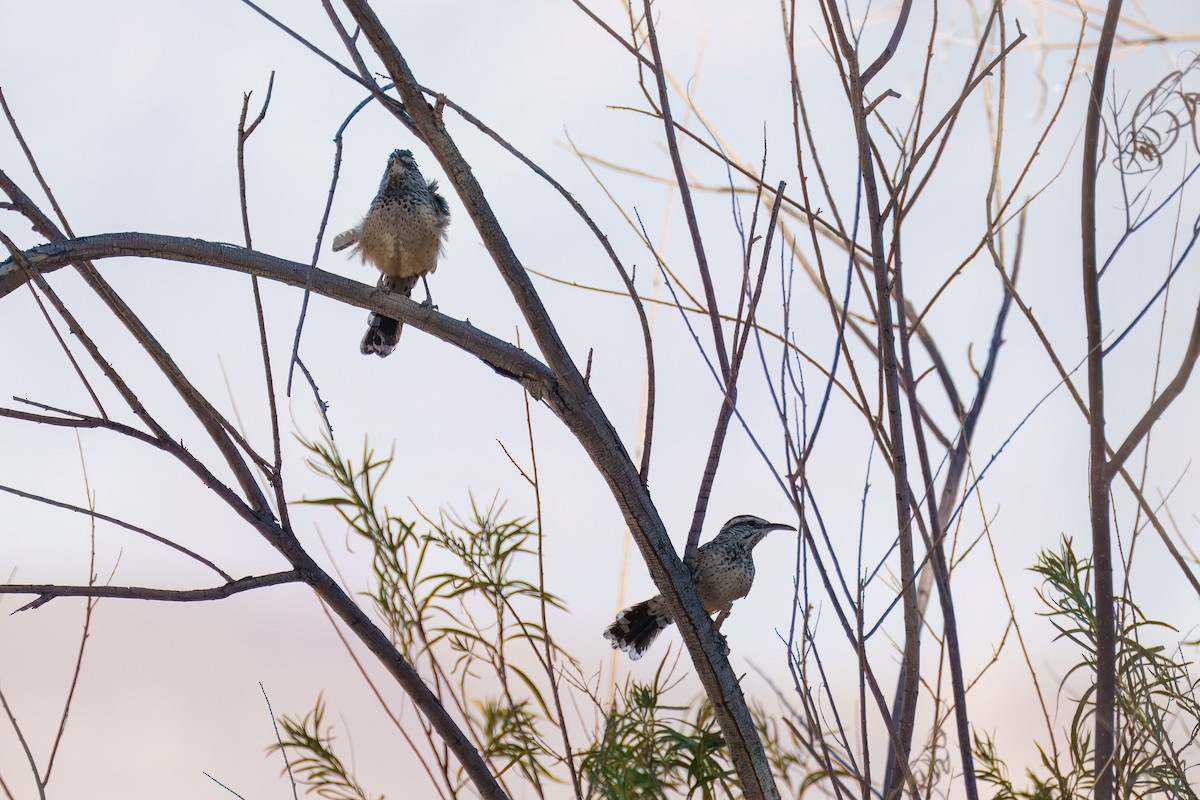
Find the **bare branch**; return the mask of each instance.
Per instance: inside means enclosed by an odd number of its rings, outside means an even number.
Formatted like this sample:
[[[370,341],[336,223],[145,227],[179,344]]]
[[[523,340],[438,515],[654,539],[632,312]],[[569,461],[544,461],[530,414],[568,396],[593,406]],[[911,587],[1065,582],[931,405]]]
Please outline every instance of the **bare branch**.
[[[1158,419],[1182,392],[1189,380],[1200,353],[1200,308],[1198,308],[1186,351],[1175,376],[1154,401],[1108,461],[1108,470],[1111,477],[1127,460]]]
[[[639,468],[639,473],[643,482],[648,482],[655,413],[656,388],[654,350],[649,321],[641,295],[637,291],[633,278],[613,248],[608,238],[584,208],[566,188],[539,166],[504,139],[497,133],[456,103],[443,95],[438,95],[439,100],[452,109],[524,164],[555,189],[580,217],[592,232],[616,269],[634,306],[639,319],[645,352],[647,377],[645,424],[642,437],[642,456]]]
[[[133,599],[178,602],[194,602],[224,599],[241,592],[263,587],[304,581],[298,569],[265,575],[246,577],[212,588],[186,590],[176,590],[126,586],[32,584],[0,584],[0,595],[38,595],[37,599],[11,613],[35,609],[58,597],[83,597]]]
[[[883,51],[861,75],[861,84],[864,88],[871,80],[891,59],[897,50],[908,20],[913,0],[903,0],[899,16],[888,43]]]
[[[882,216],[886,217],[892,212],[914,171],[925,153],[945,126],[958,118],[962,106],[977,87],[990,75],[991,71],[1028,37],[1017,24],[1019,35],[990,62],[984,68],[963,90],[958,98],[950,107],[921,144],[914,152],[904,172],[896,182],[894,192],[882,212]]]
[[[1116,28],[1119,22],[1122,0],[1109,0],[1099,44],[1085,123],[1082,153],[1081,209],[1083,289],[1087,339],[1088,407],[1090,414],[1089,488],[1095,588],[1096,670],[1094,735],[1094,780],[1096,800],[1111,800],[1114,793],[1114,766],[1116,727],[1117,640],[1109,511],[1112,472],[1108,465],[1106,450],[1102,323],[1096,245],[1096,186],[1101,117],[1108,69]]]
[[[522,312],[558,383],[559,394],[566,400],[561,417],[591,457],[618,502],[657,587],[662,592],[675,619],[713,707],[746,795],[753,800],[778,797],[767,766],[765,754],[735,675],[717,640],[711,618],[707,616],[690,575],[675,552],[661,519],[622,442],[574,364],[468,164],[436,115],[423,101],[417,81],[391,37],[365,0],[347,0],[347,5],[365,35],[385,65],[426,145],[432,150],[463,203]],[[499,791],[483,763],[466,764],[476,787],[492,796]]]
[[[580,0],[572,0],[578,8],[582,11],[600,27],[627,50],[632,55],[640,61],[642,65],[653,70],[654,63],[640,52],[636,47],[632,45],[606,23]]]
[[[648,38],[654,63],[653,73],[657,83],[660,110],[677,184],[696,255],[698,268],[703,286],[723,382],[729,383],[730,375],[729,355],[726,351],[719,309],[689,185],[680,154],[671,112],[665,73],[651,11],[651,0],[643,0]]]
[[[685,549],[684,564],[694,565],[700,535],[727,431],[736,407],[736,386],[749,336],[754,324],[758,303],[761,298],[764,281],[768,268],[772,241],[778,219],[785,183],[781,182],[778,186],[764,243],[760,267],[740,339],[734,343],[735,351],[712,440],[696,501]]]
[[[38,769],[32,752],[25,737],[22,729],[18,723],[4,693],[0,690],[0,705],[2,705],[29,764],[30,769],[34,777],[40,800],[46,800],[45,783]]]
[[[123,256],[155,258],[220,267],[256,275],[301,288],[310,282],[314,292],[352,305],[390,315],[475,355],[499,373],[527,385],[534,397],[555,407],[557,395],[554,379],[544,365],[522,351],[465,323],[453,319],[403,297],[383,296],[371,287],[340,276],[256,251],[203,240],[138,233],[122,233],[80,238],[40,246],[29,251],[29,257],[40,271],[84,259],[93,260]],[[0,262],[0,275],[12,267],[10,262]]]
[[[914,795],[919,794],[908,763],[912,742],[919,691],[920,644],[920,615],[917,607],[913,537],[908,504],[908,472],[900,384],[900,368],[892,319],[891,298],[884,231],[888,210],[881,208],[877,177],[873,161],[871,135],[868,128],[856,51],[847,37],[836,2],[827,0],[820,4],[826,15],[830,36],[838,42],[842,57],[840,64],[848,79],[847,98],[853,115],[858,155],[858,167],[868,217],[878,334],[877,346],[880,358],[891,451],[897,529],[899,538],[901,591],[903,599],[905,632],[901,676],[903,683],[898,690],[901,700],[895,723],[895,736],[888,742],[891,749],[883,789],[884,800],[899,796],[906,781]],[[893,270],[898,274],[902,268],[897,260]]]

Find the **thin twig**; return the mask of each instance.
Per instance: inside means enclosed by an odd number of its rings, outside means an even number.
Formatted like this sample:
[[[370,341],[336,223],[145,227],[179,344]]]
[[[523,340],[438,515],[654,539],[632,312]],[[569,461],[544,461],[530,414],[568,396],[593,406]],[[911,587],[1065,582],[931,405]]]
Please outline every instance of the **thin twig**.
[[[93,360],[116,389],[136,416],[140,418],[153,433],[156,438],[167,440],[172,439],[143,406],[132,390],[107,359],[103,357],[99,348],[51,288],[41,272],[40,267],[35,269],[29,259],[1,232],[0,239],[12,255],[11,261],[17,265],[22,274],[42,291],[79,340]],[[0,186],[22,206],[22,213],[35,221],[35,226],[40,221],[49,226],[53,224],[35,206],[25,205],[28,200],[0,169]],[[73,262],[64,260],[64,264]]]
[[[644,0],[645,23],[654,64],[653,73],[657,83],[660,112],[678,188],[692,240],[713,331],[714,342],[723,381],[728,382],[730,375],[730,365],[720,321],[719,309],[687,177],[683,165],[675,132],[675,125],[672,119],[664,66],[658,44],[656,31],[651,12],[651,0]]]
[[[36,177],[59,216],[63,218],[55,197],[41,173],[40,169],[6,100],[2,88],[0,88],[0,105],[11,129]],[[31,284],[30,291],[56,339],[102,416],[107,416],[102,404],[67,344],[54,324],[40,297]],[[20,207],[18,203],[6,204],[9,209],[19,211]]]
[[[637,291],[633,278],[613,248],[608,237],[570,192],[547,172],[504,139],[497,133],[456,103],[442,95],[438,95],[439,99],[524,164],[555,189],[587,225],[613,264],[626,288],[626,292],[632,301],[640,322],[646,361],[646,410],[641,442],[642,454],[639,467],[639,473],[644,483],[648,483],[650,459],[655,415],[656,379],[653,342],[649,321],[642,297]]]
[[[899,16],[890,38],[882,53],[863,72],[861,78],[861,84],[864,88],[871,80],[892,58],[897,50],[908,20],[913,0],[903,0]]]
[[[259,334],[259,343],[263,366],[274,457],[272,470],[266,472],[266,477],[274,489],[276,511],[285,530],[291,529],[287,500],[283,482],[282,449],[278,410],[271,364],[266,323],[258,277],[252,274],[251,283]],[[237,164],[239,188],[239,198],[246,249],[253,248],[248,206],[245,164],[245,145],[249,138],[265,118],[271,101],[275,74],[272,70],[261,110],[250,125],[245,126],[251,93],[244,95],[237,133]]]
[[[32,752],[24,735],[23,731],[18,723],[3,691],[0,689],[0,705],[2,705],[12,727],[25,755],[34,778],[40,800],[46,800],[45,783],[40,775]]]
[[[72,672],[72,677],[54,741],[43,778],[43,786],[48,785],[58,750],[64,736],[70,711],[82,670],[83,659],[90,636],[92,614],[99,599],[89,598],[85,606],[84,618],[78,650]],[[95,537],[95,521],[93,517],[90,524],[90,541],[88,571],[88,585],[94,585],[97,578],[95,570],[96,556]],[[90,510],[94,512],[94,496],[91,489],[83,453],[82,443],[76,430],[76,440],[79,451],[85,491]]]
[[[266,692],[265,687],[260,680],[259,685],[268,709],[268,713],[272,723],[277,742],[278,748],[285,762],[285,770],[288,776],[293,793],[294,800],[298,800],[298,788],[291,769],[291,765],[281,738],[277,721],[272,709],[270,700]]]
[[[786,184],[781,182],[777,190],[765,239],[757,280],[745,318],[740,340],[735,340],[735,351],[726,380],[726,389],[719,412],[695,505],[685,550],[684,564],[694,565],[700,535],[727,431],[736,406],[736,388],[746,347],[755,317],[769,263],[770,250],[781,204],[782,194]],[[734,337],[738,336],[735,323]]]
[[[357,47],[356,42],[358,30],[354,35],[350,35],[334,8],[330,0],[322,0],[322,5],[325,10],[330,21],[359,72],[361,79],[374,83],[374,79],[361,54]]]
[[[919,147],[915,150],[908,166],[895,185],[895,190],[882,211],[882,216],[886,218],[892,211],[897,199],[911,178],[914,171],[926,151],[947,124],[957,119],[962,106],[977,87],[989,76],[990,72],[1026,39],[1027,35],[1021,30],[1018,22],[1019,35],[989,63],[984,68],[974,79],[970,81]]]
[[[446,174],[521,310],[553,374],[564,402],[561,416],[605,478],[641,550],[651,574],[681,632],[706,693],[714,700],[713,709],[744,790],[750,800],[777,796],[759,736],[734,674],[718,643],[711,619],[706,614],[691,577],[678,557],[653,502],[607,415],[587,386],[510,243],[473,172],[434,111],[424,103],[417,80],[390,35],[366,0],[346,0],[346,5],[385,66],[420,133]],[[455,749],[477,789],[492,798],[501,795],[498,787],[477,754],[461,749],[455,740]],[[453,730],[438,728],[445,739],[455,735]]]
[[[571,1],[600,27],[634,56],[644,66],[652,70],[655,64],[640,52],[636,47],[632,45],[606,23],[580,0],[573,0]]]
[[[140,527],[122,520],[94,510],[94,508],[84,508],[6,486],[0,484],[0,491],[55,507],[87,515],[94,519],[105,521],[143,536],[173,549],[197,561],[215,572],[226,581],[234,580],[231,576],[207,559],[178,543]],[[19,418],[15,415],[3,414],[4,409],[0,409],[0,416]],[[74,425],[77,430],[85,425]]]
[[[847,97],[854,120],[858,152],[858,166],[868,218],[875,294],[881,375],[886,403],[895,490],[896,521],[900,547],[900,579],[902,587],[905,631],[901,672],[903,684],[897,691],[902,700],[896,719],[895,737],[889,741],[889,748],[894,748],[889,756],[882,797],[888,800],[899,796],[906,781],[915,796],[918,792],[908,761],[914,732],[916,708],[919,696],[920,644],[920,619],[916,596],[914,547],[908,506],[907,461],[899,380],[900,370],[892,322],[891,303],[884,237],[884,227],[888,211],[881,207],[872,155],[871,135],[868,129],[856,50],[847,38],[836,2],[826,0],[821,3],[831,38],[837,42],[842,57],[839,61],[848,79]],[[901,267],[898,261],[892,266],[898,274]]]

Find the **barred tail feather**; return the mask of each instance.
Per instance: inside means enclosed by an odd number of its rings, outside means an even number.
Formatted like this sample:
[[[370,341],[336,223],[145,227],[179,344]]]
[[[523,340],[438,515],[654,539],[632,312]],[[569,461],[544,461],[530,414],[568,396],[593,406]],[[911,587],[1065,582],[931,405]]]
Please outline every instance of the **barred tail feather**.
[[[372,312],[369,317],[368,328],[360,344],[360,352],[365,355],[375,354],[381,357],[385,357],[391,354],[397,346],[402,328],[401,323],[394,319]]]
[[[377,355],[385,358],[394,351],[399,341],[402,328],[401,321],[373,312],[369,316],[367,330],[360,344],[360,352],[364,355]],[[380,289],[386,292],[397,292],[409,298],[418,276],[396,276],[384,274],[380,276],[378,285]]]
[[[657,596],[649,600],[639,603],[620,612],[614,622],[605,629],[604,635],[611,643],[613,648],[628,653],[631,660],[639,660],[661,631],[673,622],[665,607],[662,596]]]

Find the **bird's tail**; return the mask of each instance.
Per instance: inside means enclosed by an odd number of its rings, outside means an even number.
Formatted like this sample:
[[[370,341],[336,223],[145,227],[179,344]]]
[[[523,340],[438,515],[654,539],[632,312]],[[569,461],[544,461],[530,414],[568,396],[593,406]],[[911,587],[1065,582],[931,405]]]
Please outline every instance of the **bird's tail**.
[[[402,327],[399,321],[372,311],[369,317],[367,330],[360,344],[360,352],[365,355],[373,354],[382,357],[390,355],[395,349],[399,340]]]
[[[625,609],[618,614],[614,622],[604,631],[604,636],[611,642],[612,647],[628,653],[631,660],[639,660],[662,629],[672,624],[673,620],[668,611],[664,600],[661,595]]]
[[[373,312],[369,316],[367,330],[360,344],[360,352],[365,355],[377,355],[385,358],[394,351],[399,341],[402,329],[401,322],[385,315]],[[415,277],[410,278],[382,275],[379,282],[380,290],[400,293],[409,298],[416,281]]]
[[[334,238],[332,244],[332,250],[336,252],[359,243],[360,231],[358,227],[349,229],[338,234]]]

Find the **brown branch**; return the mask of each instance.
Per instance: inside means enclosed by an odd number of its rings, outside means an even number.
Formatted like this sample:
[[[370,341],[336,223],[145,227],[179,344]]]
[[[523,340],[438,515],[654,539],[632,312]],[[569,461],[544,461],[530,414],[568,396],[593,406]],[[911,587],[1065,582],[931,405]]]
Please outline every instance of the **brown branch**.
[[[941,382],[957,421],[961,423],[966,413],[952,376],[936,341],[925,326],[918,318],[916,311],[910,302],[906,297],[905,302],[905,314],[912,334],[917,336],[931,361],[935,372]]]
[[[306,553],[288,531],[278,526],[265,510],[261,493],[250,477],[250,485],[246,485],[248,469],[240,455],[224,446],[227,424],[223,427],[216,422],[223,422],[202,397],[191,394],[194,390],[132,313],[115,295],[89,263],[80,263],[79,252],[74,252],[64,263],[77,263],[81,272],[164,371],[188,404],[197,418],[207,429],[250,495],[254,498],[255,508],[250,508],[238,497],[220,491],[220,483],[214,487],[240,515],[291,561],[299,578],[314,588],[317,592],[356,633],[409,694],[421,712],[453,747],[456,753],[463,754],[471,749],[456,724],[412,667],[396,650],[388,638]],[[83,587],[26,587],[9,587],[9,594],[43,589],[49,592],[28,606],[34,608],[54,596],[76,593]],[[538,367],[536,360],[498,348],[492,348],[499,351],[501,363],[520,362],[525,367],[530,360]],[[534,369],[528,384],[531,392],[543,398],[549,393],[535,391],[546,386],[545,376]],[[70,251],[76,242],[62,238],[53,225],[48,225],[48,238],[56,239],[61,251]],[[133,591],[157,591],[125,587],[97,587],[93,595],[115,596],[122,588]],[[469,332],[470,326],[457,324],[457,338],[478,340],[485,335]],[[207,471],[184,451],[175,453],[200,475]],[[216,253],[225,248],[209,243],[201,243],[191,251]],[[208,599],[204,597],[173,592],[161,599]],[[486,790],[490,774],[481,785],[488,797],[500,796]],[[14,267],[0,267],[0,277],[13,272]],[[35,280],[44,280],[34,268],[30,272]],[[508,376],[520,379],[519,375],[509,370]],[[31,220],[40,214],[34,206]],[[210,595],[219,590],[199,590]],[[300,266],[278,260],[291,268]],[[235,436],[237,432],[228,429],[228,436]],[[345,281],[357,291],[358,285]],[[390,108],[397,106],[389,97]],[[470,758],[464,761],[470,770]],[[358,303],[368,307],[370,301]],[[243,249],[241,253],[254,253]]]
[[[48,785],[59,749],[65,733],[70,712],[82,672],[83,660],[90,637],[92,619],[95,608],[100,600],[90,597],[85,605],[83,624],[70,683],[55,738],[48,757],[42,786]],[[94,518],[90,524],[90,541],[88,571],[88,585],[95,585],[97,578],[95,569],[96,561],[96,528]],[[88,499],[90,511],[94,511],[94,497],[84,462],[83,474],[85,495]],[[83,453],[82,443],[77,439],[82,463]]]
[[[372,75],[357,47],[356,41],[357,37],[357,31],[352,37],[337,14],[330,0],[322,0],[322,5],[325,10],[330,21],[342,42],[348,54],[354,62],[363,80],[375,83]]]
[[[1117,639],[1113,577],[1113,560],[1109,517],[1111,481],[1106,452],[1102,322],[1096,247],[1096,189],[1100,127],[1108,68],[1123,0],[1110,0],[1102,28],[1086,117],[1082,153],[1081,206],[1083,292],[1087,339],[1088,409],[1090,414],[1089,485],[1096,615],[1096,672],[1094,738],[1094,770],[1095,800],[1110,800],[1114,795],[1114,764],[1116,728],[1116,662]]]
[[[240,483],[246,495],[254,504],[257,513],[265,512],[267,506],[265,497],[234,446],[233,442],[261,465],[267,464],[241,436],[190,382],[129,306],[123,301],[88,261],[72,261],[85,282],[104,302],[158,366],[207,431]],[[0,240],[14,255],[14,260],[51,300],[102,371],[138,416],[161,438],[170,438],[166,431],[155,421],[66,308],[37,268],[16,252],[5,236],[0,232]],[[0,170],[0,187],[16,202],[25,204],[19,209],[34,225],[37,230],[52,241],[66,240],[67,236]],[[6,267],[0,264],[0,278],[4,274]]]
[[[363,75],[358,75],[310,41],[250,0],[241,1],[268,21],[344,75],[370,91],[372,95],[394,114],[409,130],[415,131],[411,120],[401,103],[386,95],[373,79],[362,60],[361,55],[354,48],[351,56],[357,66],[364,71]],[[340,32],[345,32],[339,21],[335,26]],[[350,45],[354,42],[344,35],[342,39]]]
[[[590,9],[580,0],[572,0],[575,4],[580,9],[600,27],[627,50],[647,68],[653,69],[654,64],[635,47],[627,41]]]
[[[241,0],[244,4],[248,6],[264,18],[347,77],[369,89],[377,89],[366,80],[358,75],[324,51],[287,26],[281,21],[250,0]]]
[[[107,417],[107,412],[91,384],[51,316],[42,299],[35,288],[32,281],[29,285],[30,293],[52,333],[84,387],[95,404],[98,411],[103,417]]]
[[[962,91],[959,97],[950,107],[914,153],[908,166],[895,185],[895,190],[882,212],[882,216],[886,218],[893,210],[922,157],[944,127],[949,123],[957,120],[962,106],[977,87],[990,75],[991,71],[998,65],[1028,37],[1021,29],[1018,22],[1019,35],[990,62],[983,69]]]
[[[269,503],[250,468],[239,452],[239,448],[260,465],[268,464],[190,381],[165,349],[137,315],[90,263],[84,261],[76,264],[76,268],[89,286],[104,302],[151,358],[204,428],[235,476],[244,494],[256,513],[269,514]]]
[[[266,323],[258,277],[251,275],[251,284],[259,335],[259,344],[264,372],[265,386],[273,450],[273,464],[271,470],[262,470],[274,491],[276,511],[285,530],[291,530],[287,500],[284,489],[282,473],[282,452],[278,410],[270,357]],[[266,118],[272,95],[275,74],[272,70],[261,110],[250,125],[246,125],[251,93],[244,94],[237,132],[237,164],[240,205],[246,249],[253,249],[249,217],[245,163],[245,145],[258,126]]]
[[[722,380],[728,383],[730,376],[729,356],[726,351],[716,296],[686,173],[682,161],[675,132],[675,126],[671,113],[665,72],[651,11],[651,0],[644,0],[645,23],[654,64],[652,71],[657,83],[660,111],[677,185],[691,236],[709,313]]]
[[[409,663],[397,652],[387,637],[282,529],[244,509],[252,515],[249,521],[303,573],[303,577],[354,631],[410,695],[421,710],[453,748],[487,797],[504,797],[470,743]],[[198,241],[137,235],[92,237],[91,250],[79,239],[43,246],[35,258],[42,260],[49,251],[72,262],[122,253],[115,243],[138,244],[144,249],[129,248],[122,254],[166,257],[229,266],[236,263],[246,272],[269,276],[301,287],[310,278],[314,291],[321,292],[324,282],[333,284],[363,307],[372,307],[372,288],[300,265],[247,250]],[[406,300],[421,318],[439,318],[450,323],[451,335],[460,344],[467,341],[486,344],[496,370],[522,381],[537,398],[550,400],[553,408],[554,393],[546,390],[554,381],[545,375],[545,368],[521,352],[462,323],[458,323]],[[406,313],[387,308],[396,298],[389,296],[379,310],[406,321]],[[173,247],[176,252],[167,253],[163,247]],[[511,363],[517,370],[502,368]],[[477,763],[472,771],[472,754]],[[524,367],[528,376],[518,374]],[[416,327],[426,327],[416,320]],[[252,263],[257,269],[245,268]]]
[[[996,266],[1010,298],[1017,306],[1032,328],[1056,371],[1060,380],[1083,417],[1086,424],[1090,424],[1090,415],[1087,405],[1046,335],[1029,306],[1024,302],[1015,286],[1002,269]],[[1119,465],[1116,470],[1123,478],[1144,512],[1151,521],[1162,542],[1193,589],[1200,595],[1200,580],[1189,566],[1187,560],[1175,545],[1154,513],[1153,509],[1123,465]],[[1110,458],[1115,453],[1110,446],[1106,445]]]
[[[856,51],[846,35],[836,1],[826,0],[820,4],[826,16],[830,35],[838,44],[847,81],[847,97],[854,120],[859,170],[868,218],[876,306],[878,338],[877,343],[890,437],[900,558],[900,575],[905,631],[899,695],[901,700],[883,787],[884,800],[899,798],[906,780],[915,796],[919,794],[908,763],[914,733],[916,708],[919,696],[920,640],[920,615],[917,607],[914,546],[908,505],[909,489],[900,383],[900,368],[893,326],[884,229],[888,211],[881,209],[877,179],[872,158],[872,138],[868,128]],[[898,261],[893,268],[898,273],[901,267]]]
[[[10,127],[37,181],[49,200],[59,220],[68,233],[73,235],[68,222],[51,188],[45,178],[36,159],[26,141],[17,122],[1,92],[0,93],[0,103]],[[12,198],[16,205],[15,210],[25,214],[25,210],[16,196]],[[29,205],[34,205],[30,200]]]
[[[38,287],[51,303],[67,324],[69,330],[76,336],[90,356],[136,416],[154,433],[153,438],[168,441],[172,439],[163,427],[153,418],[128,385],[111,364],[101,353],[98,346],[77,321],[48,283],[40,270],[32,267],[27,255],[22,252],[1,232],[0,240],[12,255],[11,259],[0,264],[0,276],[8,268]],[[8,178],[0,170],[0,186]]]
[[[918,409],[916,385],[913,375],[910,339],[905,313],[899,313],[899,323],[903,373],[927,508],[929,527],[929,549],[941,607],[946,650],[949,657],[954,710],[963,774],[964,789],[968,800],[978,800],[979,796],[973,762],[972,736],[967,709],[967,700],[955,607],[950,585],[950,570],[944,547],[944,526],[934,487],[934,478],[921,416]],[[899,248],[897,248],[895,266],[895,290],[897,306],[906,307]],[[914,496],[914,516],[920,516],[919,500]]]
[[[25,755],[34,778],[40,800],[46,800],[45,783],[37,767],[36,761],[20,726],[8,703],[6,696],[0,690],[0,703],[6,714]]]
[[[897,50],[908,20],[913,0],[903,0],[899,16],[888,43],[883,51],[861,75],[861,86],[865,87],[871,80],[892,58]]]
[[[756,313],[769,263],[771,245],[776,227],[785,183],[781,182],[777,190],[766,235],[757,279],[739,340],[737,324],[740,320],[735,320],[734,340],[735,350],[717,422],[715,426],[705,467],[697,497],[685,549],[684,564],[694,565],[700,536],[729,424],[736,409],[736,388],[746,346],[753,327]]]
[[[37,594],[38,598],[11,613],[35,609],[58,597],[81,597],[131,599],[178,602],[194,602],[224,599],[238,593],[258,588],[302,581],[303,577],[297,569],[265,575],[245,577],[213,588],[178,590],[125,586],[32,584],[0,584],[0,595],[20,595]]]
[[[66,224],[65,219],[54,195],[41,172],[40,168],[29,147],[4,95],[2,88],[0,88],[0,107],[33,172],[60,218]],[[58,343],[102,416],[107,415],[99,398],[58,329],[54,324],[40,297],[31,285],[31,294],[47,322]],[[18,203],[4,204],[12,210],[20,212],[21,208]]]
[[[613,264],[626,288],[626,292],[632,301],[639,319],[645,351],[647,380],[645,421],[642,438],[642,455],[639,467],[639,473],[643,482],[648,484],[648,479],[655,415],[656,393],[656,375],[653,342],[648,318],[641,295],[637,291],[633,278],[620,259],[608,238],[583,207],[566,188],[539,166],[514,147],[497,133],[456,103],[443,95],[438,95],[439,100],[452,109],[524,164],[555,189],[588,226]]]
[[[1153,402],[1109,460],[1108,467],[1110,481],[1118,468],[1124,464],[1163,413],[1182,392],[1189,380],[1200,353],[1200,307],[1198,307],[1188,345],[1176,375]]]
[[[10,418],[62,427],[108,429],[146,443],[173,456],[197,476],[203,485],[225,502],[244,520],[262,532],[270,533],[271,528],[248,507],[232,488],[222,482],[180,442],[173,439],[157,438],[135,428],[109,420],[81,415],[36,403],[30,404],[67,415],[69,417],[58,417],[34,414],[0,407],[0,417]]]
[[[777,797],[763,749],[736,677],[718,642],[711,618],[706,615],[691,577],[678,557],[644,484],[618,435],[573,362],[471,170],[435,113],[423,101],[419,85],[386,29],[365,0],[346,0],[346,5],[385,66],[422,137],[443,168],[527,321],[552,373],[562,400],[560,415],[604,477],[631,530],[653,578],[676,621],[713,708],[748,798]],[[482,761],[464,762],[477,788],[489,797],[500,797],[499,790]],[[455,754],[469,758],[472,751],[461,750],[455,742]]]

